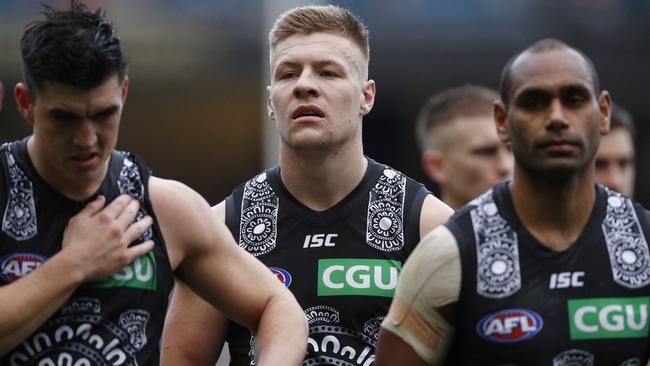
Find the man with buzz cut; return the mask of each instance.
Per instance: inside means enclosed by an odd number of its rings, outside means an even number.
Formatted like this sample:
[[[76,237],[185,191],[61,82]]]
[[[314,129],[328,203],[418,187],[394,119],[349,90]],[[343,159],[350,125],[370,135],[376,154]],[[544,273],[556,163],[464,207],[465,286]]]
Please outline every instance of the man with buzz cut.
[[[261,263],[238,247],[226,227],[214,217],[206,201],[182,183],[154,177],[140,157],[115,149],[129,82],[124,48],[111,22],[99,11],[89,11],[85,6],[72,2],[69,10],[44,9],[45,19],[28,24],[21,41],[24,81],[17,84],[15,94],[20,113],[33,128],[33,135],[0,146],[0,210],[3,214],[0,231],[0,364],[10,366],[34,365],[47,366],[159,365],[163,321],[176,275],[210,303],[257,334],[260,363],[271,365],[299,365],[306,345],[307,329],[304,315],[291,293],[281,286]]]
[[[376,83],[368,77],[368,32],[363,24],[346,9],[331,5],[293,8],[279,16],[269,35],[271,80],[267,107],[269,116],[276,124],[280,139],[279,166],[268,169],[236,188],[226,200],[215,207],[215,214],[225,222],[241,246],[266,264],[297,298],[309,322],[309,341],[303,365],[372,365],[380,323],[388,310],[402,265],[422,236],[452,215],[451,209],[433,196],[422,186],[396,170],[364,156],[362,141],[362,119],[373,107]],[[164,339],[163,365],[214,365],[225,336],[230,347],[231,365],[249,365],[258,363],[253,354],[258,342],[248,331],[227,321],[184,287],[180,285],[174,295],[167,320]]]
[[[615,102],[613,104],[610,127],[610,132],[602,138],[595,159],[595,177],[597,182],[611,189],[629,197],[633,197],[636,173],[635,139],[636,131],[633,119],[629,112]]]
[[[389,312],[382,325],[375,365],[487,365],[552,366],[612,365],[621,366],[646,365],[649,356],[650,252],[647,240],[650,234],[650,213],[633,200],[596,184],[594,180],[594,159],[601,136],[609,131],[611,99],[607,91],[600,89],[596,69],[587,56],[577,49],[557,40],[547,39],[537,42],[509,60],[502,74],[501,98],[495,105],[494,114],[500,141],[511,144],[515,165],[513,180],[496,186],[462,208],[445,224],[431,232],[418,246],[405,265]]]
[[[488,189],[512,176],[513,160],[509,145],[499,141],[494,123],[493,106],[498,97],[498,92],[482,86],[468,84],[441,91],[431,96],[421,109],[416,122],[416,135],[421,151],[421,162],[423,170],[439,187],[441,199],[453,209],[458,209]]]

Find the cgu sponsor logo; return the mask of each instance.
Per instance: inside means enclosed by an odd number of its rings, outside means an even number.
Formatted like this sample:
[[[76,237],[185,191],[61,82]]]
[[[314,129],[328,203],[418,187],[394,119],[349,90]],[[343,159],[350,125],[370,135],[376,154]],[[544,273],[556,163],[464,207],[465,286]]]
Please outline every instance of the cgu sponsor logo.
[[[315,248],[324,246],[327,247],[334,247],[335,245],[334,239],[339,235],[337,234],[316,234],[312,235],[307,235],[303,244],[303,248]]]
[[[129,287],[150,290],[155,290],[157,286],[156,273],[157,275],[157,267],[154,252],[148,252],[148,253],[140,257],[107,279],[100,281],[94,282],[92,286],[104,288]]]
[[[47,259],[46,257],[31,253],[12,253],[0,259],[0,277],[8,282],[13,282],[30,273],[43,264]]]
[[[570,320],[570,334],[572,340],[626,338],[632,338],[647,337],[649,328],[648,321],[648,308],[650,304],[650,297],[625,297],[621,298],[599,298],[568,300],[568,308]]]
[[[370,259],[321,259],[318,263],[318,296],[330,296],[351,295],[372,296],[393,297],[399,274],[401,270],[401,262],[392,260]]]
[[[477,331],[481,337],[489,341],[504,343],[510,343],[519,342],[533,337],[539,333],[543,327],[543,321],[540,315],[531,310],[525,309],[509,309],[490,314],[481,319],[477,326]]]
[[[273,274],[288,288],[292,282],[292,277],[290,273],[286,270],[278,267],[268,267]]]

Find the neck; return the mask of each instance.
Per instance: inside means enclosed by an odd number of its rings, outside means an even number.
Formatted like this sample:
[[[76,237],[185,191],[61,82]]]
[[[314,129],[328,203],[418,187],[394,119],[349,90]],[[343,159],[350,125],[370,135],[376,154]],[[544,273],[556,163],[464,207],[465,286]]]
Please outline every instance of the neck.
[[[467,202],[463,202],[447,192],[445,189],[441,190],[441,200],[445,203],[455,211],[462,207]]]
[[[518,216],[526,228],[544,245],[555,251],[562,251],[569,248],[579,236],[591,215],[595,201],[595,189],[593,168],[589,168],[584,172],[559,180],[542,179],[538,176],[534,177],[523,171],[520,167],[516,167],[510,189],[515,210]]]
[[[334,152],[314,151],[294,151],[282,143],[280,150],[281,177],[286,189],[300,202],[314,211],[323,211],[335,205],[351,192],[361,181],[365,173],[368,162],[364,156],[361,144],[352,149],[340,149]]]
[[[56,170],[49,164],[46,163],[48,157],[38,150],[37,144],[34,141],[34,136],[31,136],[27,143],[27,153],[38,175],[46,182],[57,191],[68,198],[77,201],[82,201],[90,197],[98,191],[108,171],[108,167],[110,158],[105,161],[102,166],[102,173],[90,179],[66,177],[63,173]]]

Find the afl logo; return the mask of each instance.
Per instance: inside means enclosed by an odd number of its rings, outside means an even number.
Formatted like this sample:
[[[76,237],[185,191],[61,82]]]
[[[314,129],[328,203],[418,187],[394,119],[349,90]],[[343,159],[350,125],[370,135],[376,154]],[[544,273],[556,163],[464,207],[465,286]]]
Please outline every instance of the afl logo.
[[[540,332],[543,326],[543,322],[541,316],[533,311],[525,309],[507,309],[488,315],[481,319],[477,327],[477,331],[481,337],[489,341],[504,343],[510,343],[519,342],[533,337]]]
[[[288,288],[292,282],[292,278],[291,274],[287,271],[281,268],[277,267],[268,267],[275,276]]]
[[[48,259],[45,257],[40,255],[29,253],[14,253],[1,258],[0,259],[0,277],[7,282],[13,282],[30,273],[44,263]]]

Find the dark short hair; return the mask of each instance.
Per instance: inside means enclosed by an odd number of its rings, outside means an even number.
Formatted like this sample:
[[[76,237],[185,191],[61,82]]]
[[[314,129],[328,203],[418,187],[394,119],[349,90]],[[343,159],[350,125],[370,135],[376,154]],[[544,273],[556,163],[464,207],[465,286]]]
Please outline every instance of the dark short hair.
[[[578,53],[585,61],[588,65],[594,87],[594,91],[596,94],[600,93],[599,78],[593,62],[585,53],[578,49],[570,46],[564,42],[556,39],[552,39],[548,38],[537,41],[527,48],[511,57],[507,62],[504,67],[501,74],[501,80],[500,84],[501,88],[500,93],[502,102],[508,107],[509,99],[508,95],[511,84],[511,69],[516,59],[524,53],[528,52],[535,53],[539,53],[556,50],[572,50]]]
[[[636,130],[633,119],[630,113],[625,109],[618,104],[613,102],[610,122],[610,130],[619,128],[628,131],[633,140],[636,136]]]
[[[421,151],[425,151],[432,148],[430,138],[433,131],[439,127],[449,124],[459,117],[471,117],[487,115],[492,116],[494,103],[499,97],[497,92],[491,89],[477,85],[468,84],[451,88],[432,95],[422,107],[416,121],[416,137]]]
[[[56,82],[86,90],[96,87],[111,76],[117,74],[121,82],[125,79],[127,63],[125,50],[112,24],[100,9],[92,12],[85,5],[73,2],[69,10],[59,11],[45,5],[43,13],[46,19],[27,24],[21,40],[21,52],[23,63],[23,76],[32,96],[47,82]]]

